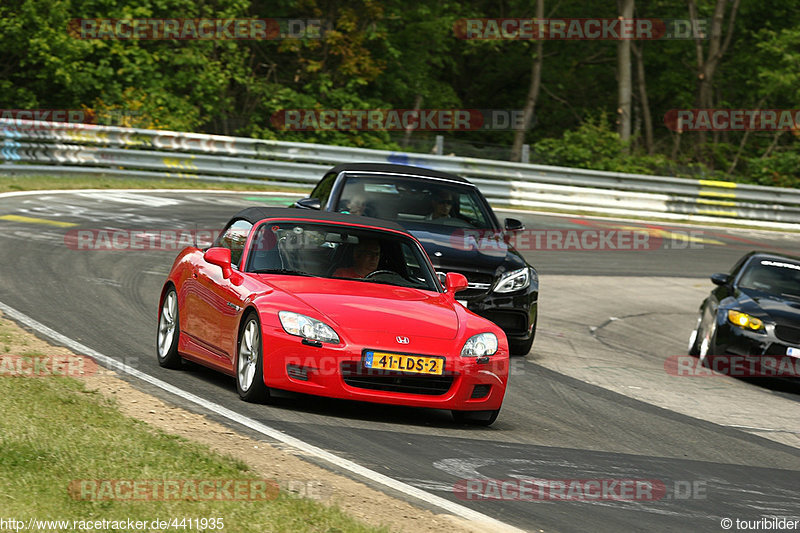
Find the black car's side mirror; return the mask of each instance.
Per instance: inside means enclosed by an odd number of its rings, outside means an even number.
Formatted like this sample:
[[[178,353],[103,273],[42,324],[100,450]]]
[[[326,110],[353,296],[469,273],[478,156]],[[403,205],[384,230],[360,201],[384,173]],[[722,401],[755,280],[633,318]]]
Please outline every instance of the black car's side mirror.
[[[305,198],[295,202],[294,206],[297,208],[308,209],[321,210],[321,204],[320,199],[316,198]]]
[[[512,218],[506,218],[504,225],[506,231],[519,231],[524,229],[524,224],[520,220]]]
[[[712,282],[716,285],[722,286],[727,284],[730,280],[730,276],[725,273],[716,273],[710,276]]]

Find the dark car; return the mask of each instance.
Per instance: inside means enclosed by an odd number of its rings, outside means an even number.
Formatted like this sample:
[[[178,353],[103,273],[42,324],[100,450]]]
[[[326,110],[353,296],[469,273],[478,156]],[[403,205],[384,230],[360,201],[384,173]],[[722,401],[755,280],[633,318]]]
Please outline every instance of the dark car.
[[[696,328],[690,337],[689,354],[699,356],[706,365],[709,358],[717,356],[741,356],[749,358],[774,359],[800,357],[800,258],[781,254],[754,251],[743,256],[735,265],[729,274],[718,273],[711,276],[712,282],[717,286],[704,301],[701,306]],[[756,370],[757,375],[772,375],[761,373]]]
[[[363,215],[396,221],[421,242],[440,276],[450,272],[462,273],[468,279],[468,289],[458,294],[458,300],[470,310],[494,322],[506,333],[512,355],[524,355],[529,352],[535,336],[539,284],[537,272],[504,238],[507,233],[524,229],[522,223],[516,219],[506,218],[502,227],[483,195],[474,184],[461,177],[449,173],[403,165],[371,163],[338,165],[327,172],[308,198],[297,201],[295,207]]]

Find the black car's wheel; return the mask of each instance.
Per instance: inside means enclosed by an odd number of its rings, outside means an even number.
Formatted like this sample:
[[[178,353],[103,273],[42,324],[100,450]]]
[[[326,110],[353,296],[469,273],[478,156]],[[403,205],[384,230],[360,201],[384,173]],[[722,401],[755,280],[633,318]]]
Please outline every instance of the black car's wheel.
[[[519,340],[509,340],[509,351],[511,356],[525,356],[530,352],[535,336],[537,324],[535,320],[532,330],[530,338],[526,340],[519,341]]]
[[[700,355],[700,347],[702,336],[701,326],[702,322],[702,312],[697,320],[696,326],[690,336],[688,350],[688,354],[692,356],[696,356]]]
[[[500,411],[498,408],[497,410],[475,411],[466,411],[452,410],[451,413],[456,423],[461,424],[477,426],[489,426],[494,423],[497,418]]]
[[[242,400],[253,403],[265,403],[269,397],[269,390],[263,382],[263,354],[260,324],[255,314],[251,313],[243,322],[240,331],[237,353],[236,374],[237,392]]]
[[[509,347],[510,355],[515,356],[524,356],[528,354],[532,346],[534,339],[532,334],[530,339],[523,341],[509,341]]]
[[[166,368],[176,369],[181,367],[182,361],[177,349],[180,330],[179,327],[179,315],[177,299],[177,294],[174,287],[170,287],[165,294],[161,303],[161,311],[159,319],[157,334],[157,357],[159,365]]]
[[[701,337],[698,332],[698,337],[700,338],[700,342],[698,350],[698,354],[701,364],[706,365],[707,363],[708,357],[714,355],[716,340],[716,319],[710,325],[708,330]]]

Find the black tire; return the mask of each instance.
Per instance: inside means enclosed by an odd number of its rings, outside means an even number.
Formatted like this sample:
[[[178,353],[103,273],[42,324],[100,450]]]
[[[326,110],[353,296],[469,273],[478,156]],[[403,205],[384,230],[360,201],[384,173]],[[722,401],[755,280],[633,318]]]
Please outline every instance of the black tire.
[[[693,340],[690,336],[690,342],[688,350],[688,354],[692,356],[699,356],[700,352],[700,346],[702,335],[701,327],[702,319],[702,313],[698,318],[697,322],[696,327],[693,333],[694,337]]]
[[[536,320],[532,329],[530,338],[522,341],[509,339],[509,351],[511,356],[526,356],[530,351],[535,338],[537,323]]]
[[[237,348],[235,372],[237,391],[242,400],[251,403],[266,403],[269,398],[269,390],[264,383],[263,376],[263,347],[260,323],[255,313],[251,313],[246,316],[241,325],[237,342]]]
[[[525,356],[529,353],[532,346],[534,340],[533,335],[530,339],[523,341],[509,341],[509,350],[511,356]]]
[[[182,364],[182,359],[177,349],[180,334],[178,301],[176,292],[174,287],[171,286],[165,293],[160,303],[160,311],[156,339],[156,354],[159,365],[165,368],[176,369],[181,368]]]
[[[497,410],[475,411],[466,411],[452,410],[451,413],[456,423],[464,425],[481,426],[489,426],[494,423],[498,416],[500,411],[498,408]]]

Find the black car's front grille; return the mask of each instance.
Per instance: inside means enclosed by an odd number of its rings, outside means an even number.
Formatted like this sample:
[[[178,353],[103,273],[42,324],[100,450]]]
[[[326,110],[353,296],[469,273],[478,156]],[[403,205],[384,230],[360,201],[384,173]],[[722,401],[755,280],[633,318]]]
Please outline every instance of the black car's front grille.
[[[360,362],[342,362],[341,371],[344,382],[349,386],[374,390],[435,396],[447,393],[453,384],[454,374],[434,375],[423,375],[364,368]]]
[[[800,328],[789,326],[777,325],[775,328],[775,335],[781,340],[788,343],[795,344],[800,344]]]
[[[523,335],[527,333],[527,319],[526,315],[520,312],[506,311],[498,311],[492,310],[485,312],[479,312],[480,315],[496,324],[507,333],[518,335]]]
[[[467,289],[458,292],[457,298],[461,299],[482,296],[488,293],[494,282],[494,280],[492,276],[488,274],[477,273],[473,272],[455,271],[464,275],[467,279],[469,285]]]

